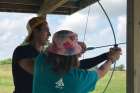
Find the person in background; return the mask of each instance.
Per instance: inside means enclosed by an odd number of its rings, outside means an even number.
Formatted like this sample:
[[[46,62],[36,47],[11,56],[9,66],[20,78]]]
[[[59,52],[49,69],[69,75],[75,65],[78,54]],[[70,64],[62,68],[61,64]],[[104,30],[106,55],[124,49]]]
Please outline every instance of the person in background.
[[[39,53],[43,52],[44,45],[48,42],[47,41],[51,34],[50,35],[48,24],[46,20],[42,17],[33,17],[32,20],[31,18],[27,24],[28,35],[25,40],[24,43],[17,47],[14,51],[12,59],[12,67],[13,79],[15,88],[14,93],[32,93],[32,84],[33,78],[32,74],[33,72],[34,60],[38,55]]]
[[[33,90],[33,93],[89,93],[89,92],[94,90],[96,86],[96,82],[101,78],[105,76],[105,74],[109,71],[111,64],[120,58],[121,53],[121,49],[119,48],[112,48],[110,49],[108,58],[105,62],[105,63],[95,70],[91,71],[85,70],[79,68],[80,64],[80,61],[78,60],[79,56],[82,52],[82,48],[78,43],[77,35],[74,32],[66,30],[62,30],[57,32],[53,35],[53,37],[52,42],[47,49],[46,53],[41,53],[36,59],[35,65],[34,68]]]

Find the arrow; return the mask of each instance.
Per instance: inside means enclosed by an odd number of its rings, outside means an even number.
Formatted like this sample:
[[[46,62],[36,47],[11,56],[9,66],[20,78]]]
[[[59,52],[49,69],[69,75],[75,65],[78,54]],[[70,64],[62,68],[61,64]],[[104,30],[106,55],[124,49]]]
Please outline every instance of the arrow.
[[[112,45],[108,45],[96,47],[87,47],[86,51],[93,50],[94,49],[107,47],[112,46],[114,46],[114,44],[110,44]],[[125,42],[123,43],[119,43],[116,45],[120,45],[127,44]]]

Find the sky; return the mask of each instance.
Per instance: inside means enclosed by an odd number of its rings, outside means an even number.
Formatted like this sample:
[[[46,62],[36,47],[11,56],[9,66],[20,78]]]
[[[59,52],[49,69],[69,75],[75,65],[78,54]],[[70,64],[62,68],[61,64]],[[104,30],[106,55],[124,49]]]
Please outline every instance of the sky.
[[[107,19],[106,19],[105,15],[98,4],[99,3],[95,3],[90,6],[90,12],[88,17],[87,30],[86,27],[86,23],[89,7],[88,7],[77,12],[71,15],[47,15],[47,20],[49,24],[50,30],[52,34],[57,31],[64,29],[68,30],[72,30],[78,34],[79,40],[83,41],[86,43],[87,47],[95,47],[102,46],[110,44],[114,44],[114,40],[112,32],[109,24]],[[36,14],[14,13],[0,12],[0,60],[6,59],[7,58],[11,58],[13,52],[16,47],[17,46],[21,44],[27,35],[26,25],[29,19],[35,16],[36,16]],[[126,0],[101,0],[101,2],[109,16],[114,27],[117,41],[117,43],[126,42]],[[101,54],[108,51],[110,47],[106,47],[108,48],[93,49],[95,50],[88,51],[84,54],[84,58],[88,58],[100,55]],[[122,54],[118,62],[117,61],[117,65],[124,64],[126,67],[126,45],[120,45],[119,47],[123,48],[122,49]],[[86,32],[85,39],[84,41],[84,34],[86,28]]]

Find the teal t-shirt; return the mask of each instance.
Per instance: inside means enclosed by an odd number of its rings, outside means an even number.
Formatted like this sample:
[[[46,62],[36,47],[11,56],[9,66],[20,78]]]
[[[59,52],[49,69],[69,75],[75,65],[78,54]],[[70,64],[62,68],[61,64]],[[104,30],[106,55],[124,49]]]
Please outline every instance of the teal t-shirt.
[[[94,90],[96,83],[99,78],[96,71],[91,71],[83,70],[76,68],[71,69],[70,71],[63,76],[61,76],[52,71],[51,65],[46,63],[46,59],[45,55],[41,54],[37,57],[35,64],[34,76],[33,85],[33,93],[89,93],[89,92]]]

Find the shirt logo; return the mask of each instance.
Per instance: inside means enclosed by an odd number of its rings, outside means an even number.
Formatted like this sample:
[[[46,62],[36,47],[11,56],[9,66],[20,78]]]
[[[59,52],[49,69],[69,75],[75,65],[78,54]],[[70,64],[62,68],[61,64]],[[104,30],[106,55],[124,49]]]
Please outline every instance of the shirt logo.
[[[61,78],[54,84],[56,84],[55,88],[57,88],[61,90],[64,88],[63,78]]]

